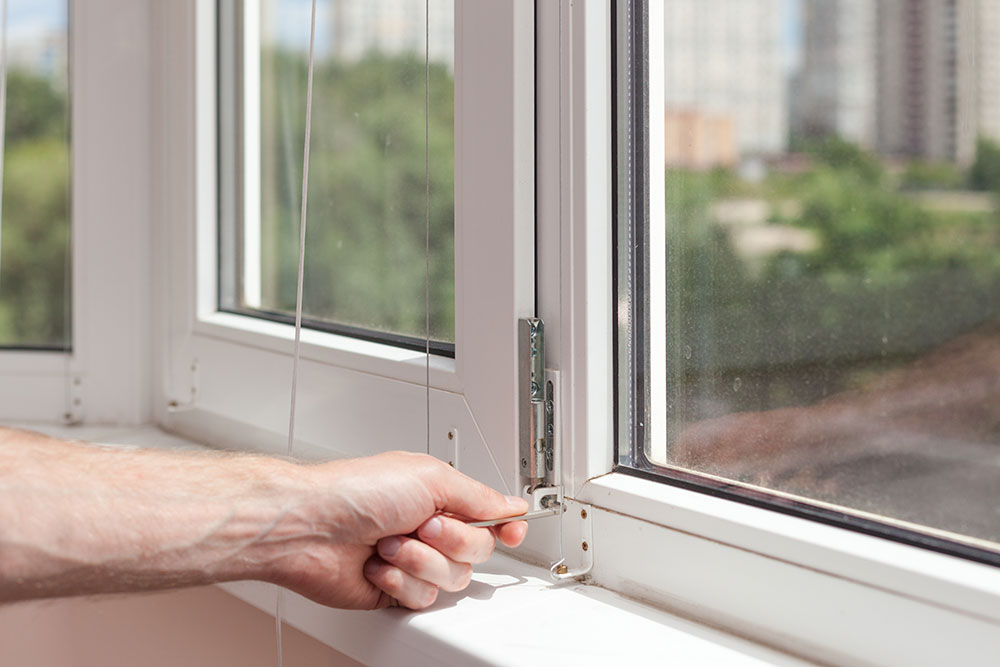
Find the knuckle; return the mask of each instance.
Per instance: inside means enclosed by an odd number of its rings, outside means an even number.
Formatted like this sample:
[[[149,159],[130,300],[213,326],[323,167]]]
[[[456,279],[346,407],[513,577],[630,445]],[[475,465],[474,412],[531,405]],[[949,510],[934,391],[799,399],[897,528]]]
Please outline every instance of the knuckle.
[[[438,595],[438,588],[434,586],[428,586],[422,597],[420,604],[422,609],[423,608],[430,606],[436,602]]]
[[[477,544],[472,560],[469,562],[479,563],[484,562],[491,557],[495,547],[495,536],[490,532],[485,537],[481,543]]]
[[[395,594],[400,592],[404,585],[404,576],[402,571],[395,567],[387,566],[381,570],[381,576],[383,588],[395,596]]]
[[[472,565],[464,565],[460,570],[456,581],[457,586],[456,590],[464,590],[471,582],[473,571]]]

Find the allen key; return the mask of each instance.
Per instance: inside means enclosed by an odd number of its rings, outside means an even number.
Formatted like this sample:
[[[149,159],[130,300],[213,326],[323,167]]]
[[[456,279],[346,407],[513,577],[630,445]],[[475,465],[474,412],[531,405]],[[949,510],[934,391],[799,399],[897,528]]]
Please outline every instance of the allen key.
[[[562,509],[561,506],[554,507],[533,511],[520,515],[487,520],[482,521],[468,522],[467,525],[474,527],[488,527],[516,521],[527,521],[548,516],[552,516],[558,513]]]

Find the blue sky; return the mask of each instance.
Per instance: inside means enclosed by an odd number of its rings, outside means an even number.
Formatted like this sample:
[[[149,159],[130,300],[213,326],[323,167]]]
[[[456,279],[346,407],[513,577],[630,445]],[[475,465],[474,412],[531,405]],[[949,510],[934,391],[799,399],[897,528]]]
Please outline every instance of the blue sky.
[[[8,0],[8,34],[12,42],[28,38],[33,35],[48,33],[66,28],[68,16],[68,5],[66,0]]]

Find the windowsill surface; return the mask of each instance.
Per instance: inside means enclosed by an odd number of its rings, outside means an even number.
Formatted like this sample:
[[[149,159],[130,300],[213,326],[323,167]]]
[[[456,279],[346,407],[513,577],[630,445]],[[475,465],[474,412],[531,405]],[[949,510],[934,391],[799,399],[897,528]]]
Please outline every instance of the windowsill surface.
[[[285,593],[285,621],[353,658],[371,665],[478,665],[571,664],[575,666],[615,664],[700,664],[723,665],[797,665],[805,663],[781,653],[715,629],[648,606],[606,590],[577,583],[553,583],[545,571],[499,553],[478,569],[468,590],[458,594],[442,593],[434,607],[419,613],[398,609],[364,612],[344,611],[324,607],[292,593]],[[29,424],[22,426],[60,437],[112,445],[205,450],[204,446],[167,433],[154,426],[134,427],[75,427]],[[221,585],[227,591],[269,613],[274,613],[277,587],[259,582],[239,582]]]

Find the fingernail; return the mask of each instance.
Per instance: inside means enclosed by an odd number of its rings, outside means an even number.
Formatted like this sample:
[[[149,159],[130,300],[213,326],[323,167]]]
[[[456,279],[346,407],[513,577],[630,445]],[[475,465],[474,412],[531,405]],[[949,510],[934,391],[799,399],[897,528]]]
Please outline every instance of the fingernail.
[[[385,558],[391,558],[397,554],[401,545],[401,540],[397,537],[389,537],[379,542],[378,552]]]
[[[443,525],[441,521],[438,517],[434,517],[425,523],[420,529],[419,533],[422,538],[426,538],[433,539],[439,537],[441,534],[443,529]]]

